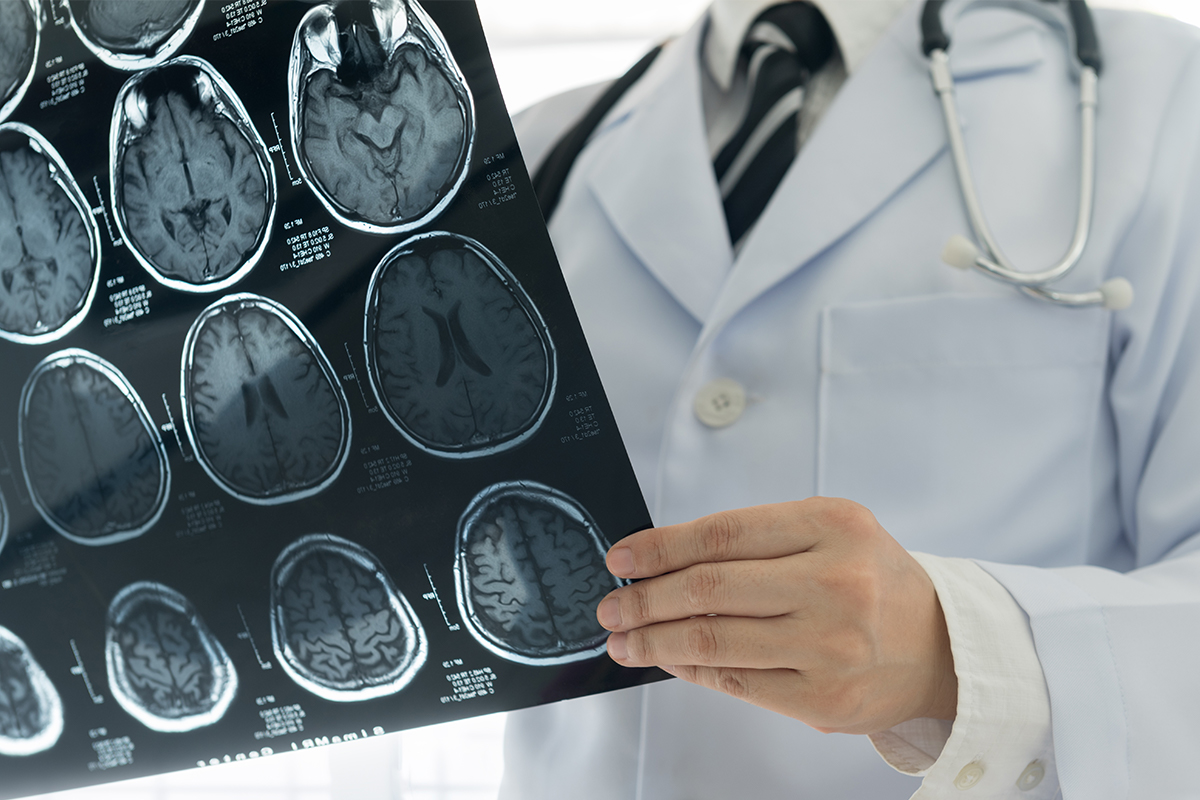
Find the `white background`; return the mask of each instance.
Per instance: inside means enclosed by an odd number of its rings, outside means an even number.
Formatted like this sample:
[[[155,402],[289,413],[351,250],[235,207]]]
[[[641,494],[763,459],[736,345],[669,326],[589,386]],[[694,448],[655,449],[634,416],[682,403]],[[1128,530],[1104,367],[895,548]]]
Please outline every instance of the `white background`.
[[[59,800],[494,800],[500,774],[503,715],[496,715],[310,751],[43,796]],[[502,90],[512,112],[566,89],[620,75],[654,44],[685,29],[707,4],[706,0],[477,0]],[[1200,26],[1200,3],[1195,0],[1092,0],[1092,5],[1141,9],[1174,16]]]

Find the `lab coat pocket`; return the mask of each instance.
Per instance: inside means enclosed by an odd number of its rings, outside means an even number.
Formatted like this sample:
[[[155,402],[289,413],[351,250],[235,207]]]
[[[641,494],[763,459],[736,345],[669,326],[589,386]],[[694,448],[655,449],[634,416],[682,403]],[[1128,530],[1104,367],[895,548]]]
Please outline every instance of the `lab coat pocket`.
[[[1103,398],[1109,313],[1099,309],[1067,309],[1015,296],[940,295],[828,307],[822,311],[818,465],[818,493],[850,498],[866,505],[905,547],[947,555],[971,556],[1004,562],[1052,564],[1079,563],[1092,494],[1091,460]]]

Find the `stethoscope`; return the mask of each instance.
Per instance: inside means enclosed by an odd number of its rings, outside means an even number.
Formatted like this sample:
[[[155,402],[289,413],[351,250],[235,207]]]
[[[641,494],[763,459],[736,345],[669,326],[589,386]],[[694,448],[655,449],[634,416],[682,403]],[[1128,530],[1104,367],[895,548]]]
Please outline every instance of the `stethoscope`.
[[[1064,278],[1079,262],[1088,240],[1095,187],[1095,123],[1098,75],[1102,66],[1101,54],[1091,15],[1085,0],[1066,0],[1075,42],[1075,53],[1080,66],[1081,166],[1078,214],[1073,239],[1065,255],[1054,265],[1041,271],[1027,272],[1017,270],[1000,249],[983,215],[969,165],[954,96],[954,85],[947,54],[950,42],[941,24],[941,11],[945,0],[927,0],[922,13],[922,50],[929,59],[933,86],[941,101],[950,146],[961,192],[978,245],[964,236],[955,235],[946,244],[940,257],[948,264],[961,269],[975,268],[988,276],[1016,287],[1028,295],[1061,305],[1076,307],[1099,305],[1116,310],[1127,308],[1133,300],[1133,289],[1125,278],[1112,278],[1090,292],[1072,293],[1050,290],[1047,285]],[[1020,3],[996,0],[991,4],[1011,7]]]

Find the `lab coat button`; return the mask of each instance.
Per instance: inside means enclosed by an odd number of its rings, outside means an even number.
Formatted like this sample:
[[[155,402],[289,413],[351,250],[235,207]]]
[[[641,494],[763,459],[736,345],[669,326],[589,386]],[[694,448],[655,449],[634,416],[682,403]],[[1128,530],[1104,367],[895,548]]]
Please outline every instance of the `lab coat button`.
[[[1029,791],[1038,786],[1044,777],[1045,773],[1045,769],[1039,761],[1035,760],[1028,765],[1017,780],[1016,784],[1021,791]]]
[[[719,378],[704,385],[696,394],[694,400],[694,411],[697,418],[705,425],[711,428],[721,428],[730,425],[739,419],[746,407],[746,394],[744,388],[737,381],[727,378]]]
[[[955,787],[961,790],[966,790],[971,788],[978,784],[984,775],[984,767],[975,761],[963,767],[954,780]]]

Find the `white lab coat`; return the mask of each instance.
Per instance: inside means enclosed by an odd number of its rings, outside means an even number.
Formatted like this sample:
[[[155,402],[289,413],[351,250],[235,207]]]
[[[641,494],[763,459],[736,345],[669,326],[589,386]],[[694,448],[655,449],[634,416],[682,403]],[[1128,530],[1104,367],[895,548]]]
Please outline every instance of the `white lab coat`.
[[[1150,15],[1095,10],[1106,61],[1099,88],[1097,193],[1092,236],[1079,268],[1058,288],[1082,292],[1115,275],[1131,280],[1137,299],[1125,312],[1054,307],[938,261],[946,238],[969,230],[919,40],[916,4],[905,12],[840,92],[736,258],[730,248],[705,142],[697,57],[701,24],[673,44],[610,114],[576,164],[550,229],[588,339],[656,524],[674,523],[718,510],[824,494],[859,500],[906,548],[980,560],[1027,612],[1050,694],[1058,774],[1066,800],[1200,797],[1200,456],[1200,31]],[[504,797],[526,799],[907,798],[920,782],[891,771],[863,737],[823,736],[796,722],[678,681],[513,714]],[[970,160],[992,229],[1014,263],[1031,270],[1058,260],[1073,232],[1079,177],[1077,91],[1060,31],[1039,18],[1007,9],[947,6],[952,60]],[[744,384],[751,404],[728,429],[706,429],[691,411],[696,391],[719,376]],[[535,149],[568,123],[548,106],[517,120],[521,140]]]

